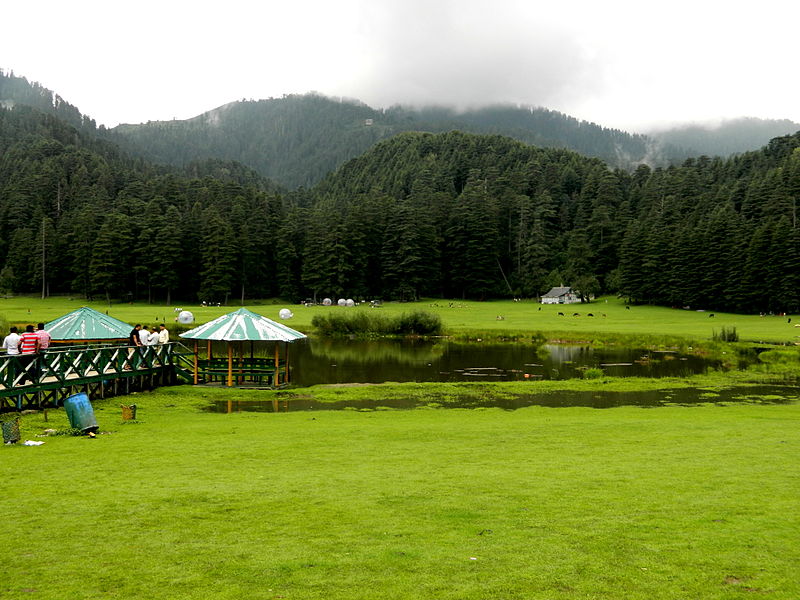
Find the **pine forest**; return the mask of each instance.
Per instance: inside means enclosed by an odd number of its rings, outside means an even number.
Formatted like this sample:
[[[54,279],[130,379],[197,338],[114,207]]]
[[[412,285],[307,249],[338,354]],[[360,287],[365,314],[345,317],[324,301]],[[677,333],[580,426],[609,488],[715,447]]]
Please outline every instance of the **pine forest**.
[[[774,138],[762,148],[724,158],[699,156],[656,167],[641,164],[624,168],[565,149],[534,146],[499,134],[407,131],[370,141],[362,152],[325,174],[320,170],[308,187],[287,186],[230,157],[193,155],[169,165],[163,156],[146,158],[117,133],[102,128],[44,89],[21,86],[32,98],[0,104],[0,290],[5,293],[68,294],[109,300],[243,302],[249,299],[278,297],[290,301],[330,298],[378,299],[535,297],[560,284],[573,286],[583,298],[616,293],[632,302],[750,313],[800,311],[800,232],[797,221],[800,192],[800,133]]]

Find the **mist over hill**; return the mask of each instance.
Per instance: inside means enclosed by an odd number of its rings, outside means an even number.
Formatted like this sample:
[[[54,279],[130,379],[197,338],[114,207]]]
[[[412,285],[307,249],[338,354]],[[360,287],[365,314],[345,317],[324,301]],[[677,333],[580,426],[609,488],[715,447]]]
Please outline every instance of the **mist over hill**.
[[[692,124],[682,125],[647,133],[650,137],[667,145],[684,148],[686,153],[696,156],[702,155],[713,156],[728,156],[732,154],[746,152],[764,146],[773,138],[800,132],[800,124],[786,119],[778,120],[743,117],[738,119],[725,120],[714,124]]]
[[[117,140],[133,152],[148,159],[178,165],[189,161],[210,157],[238,161],[266,176],[289,187],[310,186],[351,158],[357,157],[379,141],[405,131],[420,131],[438,133],[456,130],[471,133],[504,135],[535,146],[571,149],[586,156],[600,158],[612,166],[629,169],[641,164],[664,166],[687,157],[686,153],[644,136],[606,128],[543,108],[500,105],[463,111],[445,107],[420,108],[397,106],[387,109],[375,109],[357,101],[328,98],[314,93],[262,100],[233,102],[188,120],[117,126],[113,131]]]
[[[26,105],[58,117],[82,132],[112,141],[127,153],[153,162],[181,167],[202,164],[209,160],[238,163],[263,178],[268,178],[288,188],[310,187],[348,160],[359,156],[379,141],[407,131],[442,132],[457,130],[470,133],[503,135],[535,146],[568,149],[629,171],[642,163],[652,167],[675,165],[694,155],[725,156],[760,148],[773,138],[800,130],[800,124],[789,121],[747,118],[725,121],[716,125],[682,125],[641,135],[608,128],[541,107],[498,105],[459,111],[453,108],[396,106],[378,110],[356,100],[325,97],[318,94],[290,95],[280,98],[234,101],[187,120],[153,121],[143,124],[125,124],[108,130],[55,93],[36,83],[0,70],[0,106]]]
[[[642,163],[655,168],[678,164],[692,156],[725,156],[760,148],[775,137],[794,133],[800,126],[790,121],[775,121],[747,118],[726,122],[715,128],[684,126],[643,135],[607,128],[541,107],[498,105],[459,111],[453,108],[396,106],[386,109],[375,109],[357,101],[331,98],[314,93],[262,100],[233,102],[188,120],[117,126],[113,131],[118,142],[134,153],[150,160],[177,165],[204,158],[235,160],[290,188],[310,187],[348,160],[359,156],[379,141],[407,131],[441,133],[452,131],[480,134],[503,135],[537,147],[569,149],[588,157],[599,158],[612,167],[632,170]]]

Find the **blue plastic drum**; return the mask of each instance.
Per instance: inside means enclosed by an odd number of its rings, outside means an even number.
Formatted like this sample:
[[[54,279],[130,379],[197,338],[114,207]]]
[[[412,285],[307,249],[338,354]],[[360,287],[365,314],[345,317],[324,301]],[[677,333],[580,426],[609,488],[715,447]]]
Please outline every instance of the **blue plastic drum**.
[[[85,433],[98,431],[99,427],[96,421],[92,406],[86,393],[79,393],[68,397],[64,401],[64,405],[71,428],[82,430]]]

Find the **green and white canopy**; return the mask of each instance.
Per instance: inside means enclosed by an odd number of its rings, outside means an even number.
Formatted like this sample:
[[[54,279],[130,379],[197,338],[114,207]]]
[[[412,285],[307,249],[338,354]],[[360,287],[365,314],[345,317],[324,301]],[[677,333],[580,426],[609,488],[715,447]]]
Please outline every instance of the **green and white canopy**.
[[[180,335],[183,339],[226,341],[279,341],[288,342],[308,337],[307,336],[282,324],[250,311],[243,307],[234,312],[224,315]]]
[[[53,341],[98,341],[127,339],[132,329],[131,325],[88,307],[82,307],[45,324],[45,330],[50,334]]]

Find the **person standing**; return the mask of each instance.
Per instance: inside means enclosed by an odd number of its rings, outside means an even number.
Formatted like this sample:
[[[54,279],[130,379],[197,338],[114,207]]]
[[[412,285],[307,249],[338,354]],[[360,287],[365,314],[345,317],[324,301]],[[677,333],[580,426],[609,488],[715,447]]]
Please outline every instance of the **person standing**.
[[[148,330],[147,326],[142,326],[138,333],[139,336],[140,346],[147,346],[150,333]]]
[[[44,323],[38,323],[37,328],[37,335],[39,339],[39,350],[44,350],[48,349],[52,340],[50,334],[46,331],[44,327]]]
[[[9,331],[9,334],[4,338],[2,346],[5,350],[8,356],[19,356],[19,345],[20,337],[17,328],[12,326]],[[10,380],[15,382],[18,364],[16,359],[12,360],[9,360],[8,369],[8,376]]]
[[[24,355],[35,354],[39,348],[39,340],[38,336],[34,330],[34,325],[27,325],[26,330],[20,337],[19,343],[20,353]]]
[[[166,328],[164,322],[159,326],[158,343],[161,344],[165,344],[169,342],[169,332]]]
[[[8,335],[4,338],[2,346],[5,350],[8,355],[19,355],[19,343],[20,337],[18,333],[17,327],[11,327]]]
[[[38,337],[39,344],[38,349],[40,352],[49,349],[52,340],[51,335],[44,329],[44,323],[39,322],[37,326],[36,334]],[[48,369],[47,360],[44,355],[40,355],[40,374],[46,376]]]
[[[138,349],[141,345],[141,339],[139,333],[141,329],[141,324],[136,324],[129,334],[129,339],[128,364],[124,365],[124,370],[131,370],[133,367],[134,358],[138,353]]]
[[[39,338],[35,331],[33,325],[26,325],[26,331],[20,336],[19,343],[20,356],[20,370],[27,373],[20,379],[20,384],[26,379],[35,384],[38,373],[35,362],[39,348]]]

